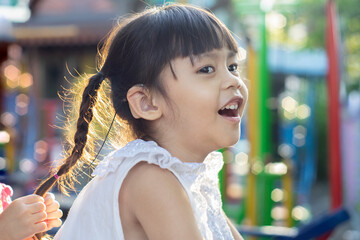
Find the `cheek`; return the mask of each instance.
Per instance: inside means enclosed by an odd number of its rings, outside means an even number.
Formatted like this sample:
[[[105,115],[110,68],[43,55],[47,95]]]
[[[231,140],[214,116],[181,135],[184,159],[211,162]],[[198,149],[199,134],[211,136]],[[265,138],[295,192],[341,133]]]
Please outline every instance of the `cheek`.
[[[218,114],[217,113],[219,106],[218,102],[218,98],[215,94],[211,94],[207,93],[206,94],[196,95],[198,96],[192,100],[194,101],[189,102],[189,107],[193,109],[194,114],[199,115],[197,116],[205,118],[204,121],[209,120],[215,117],[216,116],[214,113]]]
[[[199,125],[203,124],[209,120],[213,120],[216,116],[219,106],[218,100],[219,98],[219,87],[213,85],[205,84],[201,82],[197,84],[194,80],[193,82],[185,84],[175,84],[171,87],[168,95],[171,100],[173,104],[172,110],[177,122],[181,117],[181,121],[192,122],[195,124],[194,122],[198,122]],[[180,81],[184,79],[179,79],[176,81]]]
[[[248,89],[246,85],[244,84],[242,84],[241,91],[241,92],[244,96],[244,99],[247,100],[248,98]]]
[[[248,97],[248,89],[246,85],[242,80],[240,83],[241,87],[240,85],[240,91],[244,98],[245,102],[247,101]]]
[[[180,116],[180,111],[179,107],[176,102],[173,101],[175,100],[168,100],[163,106],[163,119],[170,123],[171,124],[176,124],[176,120],[177,122]]]
[[[243,105],[241,107],[240,113],[241,111],[241,117],[244,112],[245,108],[245,107],[247,103],[248,99],[248,90],[245,84],[244,83],[240,90],[241,94],[243,97]]]

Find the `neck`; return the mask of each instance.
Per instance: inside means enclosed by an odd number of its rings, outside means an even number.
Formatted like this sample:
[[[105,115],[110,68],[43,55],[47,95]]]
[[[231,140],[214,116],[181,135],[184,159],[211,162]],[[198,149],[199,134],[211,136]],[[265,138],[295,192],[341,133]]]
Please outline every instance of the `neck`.
[[[206,149],[205,149],[199,144],[194,144],[194,142],[190,141],[184,143],[184,142],[179,141],[178,142],[176,138],[168,137],[166,138],[154,138],[154,141],[156,141],[158,145],[162,147],[168,151],[172,156],[177,158],[183,162],[193,162],[202,163],[205,159],[208,154],[214,150]]]
[[[157,144],[167,150],[172,156],[177,158],[183,162],[193,162],[202,163],[205,159],[209,153],[217,149],[217,146],[202,137],[197,135],[196,133],[192,134],[188,133],[184,134],[181,129],[177,131],[173,128],[172,131],[166,131],[173,126],[163,127],[167,124],[161,123],[154,128],[157,131],[153,131],[152,138]],[[187,136],[189,137],[184,137],[184,135]]]
[[[205,159],[209,152],[207,153],[203,153],[203,154],[192,151],[188,151],[188,149],[181,147],[183,146],[168,144],[170,143],[158,143],[160,146],[164,148],[171,153],[172,156],[175,157],[179,159],[183,162],[193,162],[202,163]]]

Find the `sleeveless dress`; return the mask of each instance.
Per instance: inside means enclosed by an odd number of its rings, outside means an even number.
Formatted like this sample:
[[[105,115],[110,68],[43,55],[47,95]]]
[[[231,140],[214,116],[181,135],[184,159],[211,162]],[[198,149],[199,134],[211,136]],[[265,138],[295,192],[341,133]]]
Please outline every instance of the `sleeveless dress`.
[[[106,239],[109,240],[124,240],[124,236],[119,213],[118,196],[123,181],[130,169],[140,162],[144,161],[150,164],[155,164],[162,168],[170,171],[175,175],[186,191],[188,196],[200,231],[204,239],[209,240],[234,240],[233,236],[222,211],[222,206],[221,197],[218,184],[218,173],[221,169],[223,165],[223,161],[221,153],[215,152],[209,154],[203,163],[189,163],[180,161],[178,158],[172,157],[170,153],[153,141],[145,141],[138,139],[129,143],[122,148],[109,154],[96,168],[93,173],[94,178],[86,185],[77,197],[70,210],[67,218],[63,225],[55,236],[55,240],[81,239],[92,240]]]

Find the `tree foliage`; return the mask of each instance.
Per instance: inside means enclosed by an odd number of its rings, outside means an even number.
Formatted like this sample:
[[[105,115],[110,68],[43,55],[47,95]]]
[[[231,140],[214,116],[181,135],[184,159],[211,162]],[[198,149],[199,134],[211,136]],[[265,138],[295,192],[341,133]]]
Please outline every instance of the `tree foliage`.
[[[327,0],[276,0],[270,13],[274,12],[282,14],[286,19],[286,26],[281,29],[269,30],[268,38],[271,44],[274,42],[298,49],[314,49],[325,48],[326,40],[325,34],[326,24],[326,6]],[[354,0],[335,0],[338,16],[339,42],[339,52],[341,56],[341,63],[345,73],[343,78],[347,85],[348,91],[355,88],[359,89],[360,77],[360,9],[357,5]],[[233,4],[240,21],[244,23],[244,32],[251,33],[258,23],[248,20],[261,13],[260,8],[261,0],[247,1],[249,0],[233,0]],[[305,29],[305,37],[301,34],[292,34],[300,31],[301,29]]]

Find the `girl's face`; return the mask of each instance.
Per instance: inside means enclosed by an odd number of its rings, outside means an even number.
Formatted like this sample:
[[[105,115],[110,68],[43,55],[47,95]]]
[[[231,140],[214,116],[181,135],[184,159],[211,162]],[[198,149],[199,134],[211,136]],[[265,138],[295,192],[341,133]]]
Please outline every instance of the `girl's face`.
[[[192,62],[189,57],[176,59],[170,62],[177,79],[175,79],[169,66],[164,69],[160,76],[165,87],[168,99],[164,98],[163,105],[163,113],[158,129],[163,132],[157,139],[160,145],[165,145],[173,144],[196,153],[206,154],[217,149],[235,144],[238,140],[240,136],[240,124],[248,94],[247,89],[240,77],[238,70],[239,58],[237,54],[224,47],[194,57]]]

